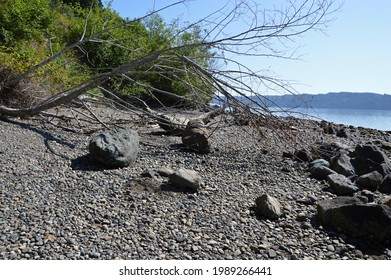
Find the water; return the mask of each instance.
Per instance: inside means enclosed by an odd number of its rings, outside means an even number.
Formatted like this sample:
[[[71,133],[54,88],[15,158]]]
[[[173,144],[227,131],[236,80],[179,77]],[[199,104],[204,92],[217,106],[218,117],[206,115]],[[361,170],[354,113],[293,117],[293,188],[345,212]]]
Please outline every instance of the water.
[[[310,115],[310,118],[323,120],[339,124],[352,125],[358,127],[358,126],[375,129],[387,131],[391,131],[391,110],[373,110],[351,109],[339,109],[317,108],[312,108],[308,109],[304,108],[295,108],[294,110],[296,113],[290,115],[301,117],[304,115]],[[278,113],[278,115],[285,115],[282,113]]]

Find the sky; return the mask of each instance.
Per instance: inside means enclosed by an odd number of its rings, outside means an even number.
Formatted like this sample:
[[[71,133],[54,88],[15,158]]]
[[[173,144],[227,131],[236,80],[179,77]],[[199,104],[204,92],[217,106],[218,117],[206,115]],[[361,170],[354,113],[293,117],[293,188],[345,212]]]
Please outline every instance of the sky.
[[[291,81],[295,89],[300,93],[321,93],[346,91],[353,92],[371,92],[385,94],[391,94],[391,0],[335,0],[335,7],[342,5],[340,9],[331,16],[333,20],[327,28],[322,32],[311,31],[296,39],[296,46],[300,45],[300,60],[284,60],[272,59],[260,61],[255,58],[243,59],[243,63],[255,71],[266,69],[270,69],[275,77]],[[161,13],[164,19],[168,22],[176,18],[191,22],[199,19],[222,6],[227,1],[219,0],[193,0],[184,5],[176,6]],[[152,9],[158,9],[176,1],[174,0],[113,0],[111,5],[123,18],[134,18],[142,16]],[[281,2],[281,0],[254,0],[261,5],[268,5],[272,3]]]

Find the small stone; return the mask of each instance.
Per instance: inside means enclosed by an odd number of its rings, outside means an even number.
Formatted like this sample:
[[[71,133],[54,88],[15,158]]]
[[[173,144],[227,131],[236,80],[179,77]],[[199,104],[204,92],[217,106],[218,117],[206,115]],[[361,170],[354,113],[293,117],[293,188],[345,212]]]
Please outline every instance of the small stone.
[[[279,201],[275,198],[267,194],[263,194],[256,199],[256,207],[259,215],[272,219],[276,219],[280,217],[282,213],[281,212],[281,207]]]
[[[275,250],[271,249],[268,250],[268,255],[270,258],[274,258],[277,257],[277,254]]]
[[[356,249],[355,254],[358,258],[363,258],[364,256],[361,250],[357,250]]]
[[[327,248],[328,251],[333,252],[335,251],[335,249],[333,245],[328,245]]]
[[[389,196],[381,200],[381,203],[390,207],[391,207],[391,196]]]
[[[307,222],[305,222],[301,224],[301,227],[304,229],[308,229],[312,228],[311,224]]]
[[[294,253],[292,253],[289,257],[290,260],[299,260],[299,257]]]
[[[307,220],[308,216],[307,218],[308,215],[304,212],[300,212],[296,217],[296,221],[302,222]]]
[[[158,170],[158,174],[162,176],[167,177],[175,172],[170,168],[168,167],[162,167],[162,168]]]
[[[170,183],[179,188],[188,189],[195,190],[193,191],[198,191],[201,186],[202,181],[200,175],[195,171],[181,168],[174,172],[173,174],[169,175],[169,179]]]

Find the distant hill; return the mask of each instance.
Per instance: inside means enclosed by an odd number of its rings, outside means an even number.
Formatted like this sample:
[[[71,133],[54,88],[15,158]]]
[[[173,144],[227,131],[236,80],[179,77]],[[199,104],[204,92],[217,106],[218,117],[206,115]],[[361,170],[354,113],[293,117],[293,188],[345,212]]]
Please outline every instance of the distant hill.
[[[271,96],[266,96],[268,97],[258,99],[257,101],[270,107],[294,108],[301,107],[324,108],[347,109],[361,109],[384,110],[391,110],[391,95],[384,94],[370,93],[362,92],[364,93],[352,92],[340,92],[336,93],[321,94],[307,94],[293,95]]]

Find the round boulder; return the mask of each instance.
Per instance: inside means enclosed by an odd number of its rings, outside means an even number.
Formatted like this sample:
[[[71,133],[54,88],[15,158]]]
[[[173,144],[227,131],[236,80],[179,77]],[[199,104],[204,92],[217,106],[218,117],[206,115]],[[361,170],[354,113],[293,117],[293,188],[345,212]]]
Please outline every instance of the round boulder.
[[[139,137],[137,132],[129,128],[121,128],[117,129],[113,129],[93,135],[89,143],[89,150],[90,156],[103,165],[115,168],[120,167],[125,167],[136,161],[137,156],[139,152]]]

